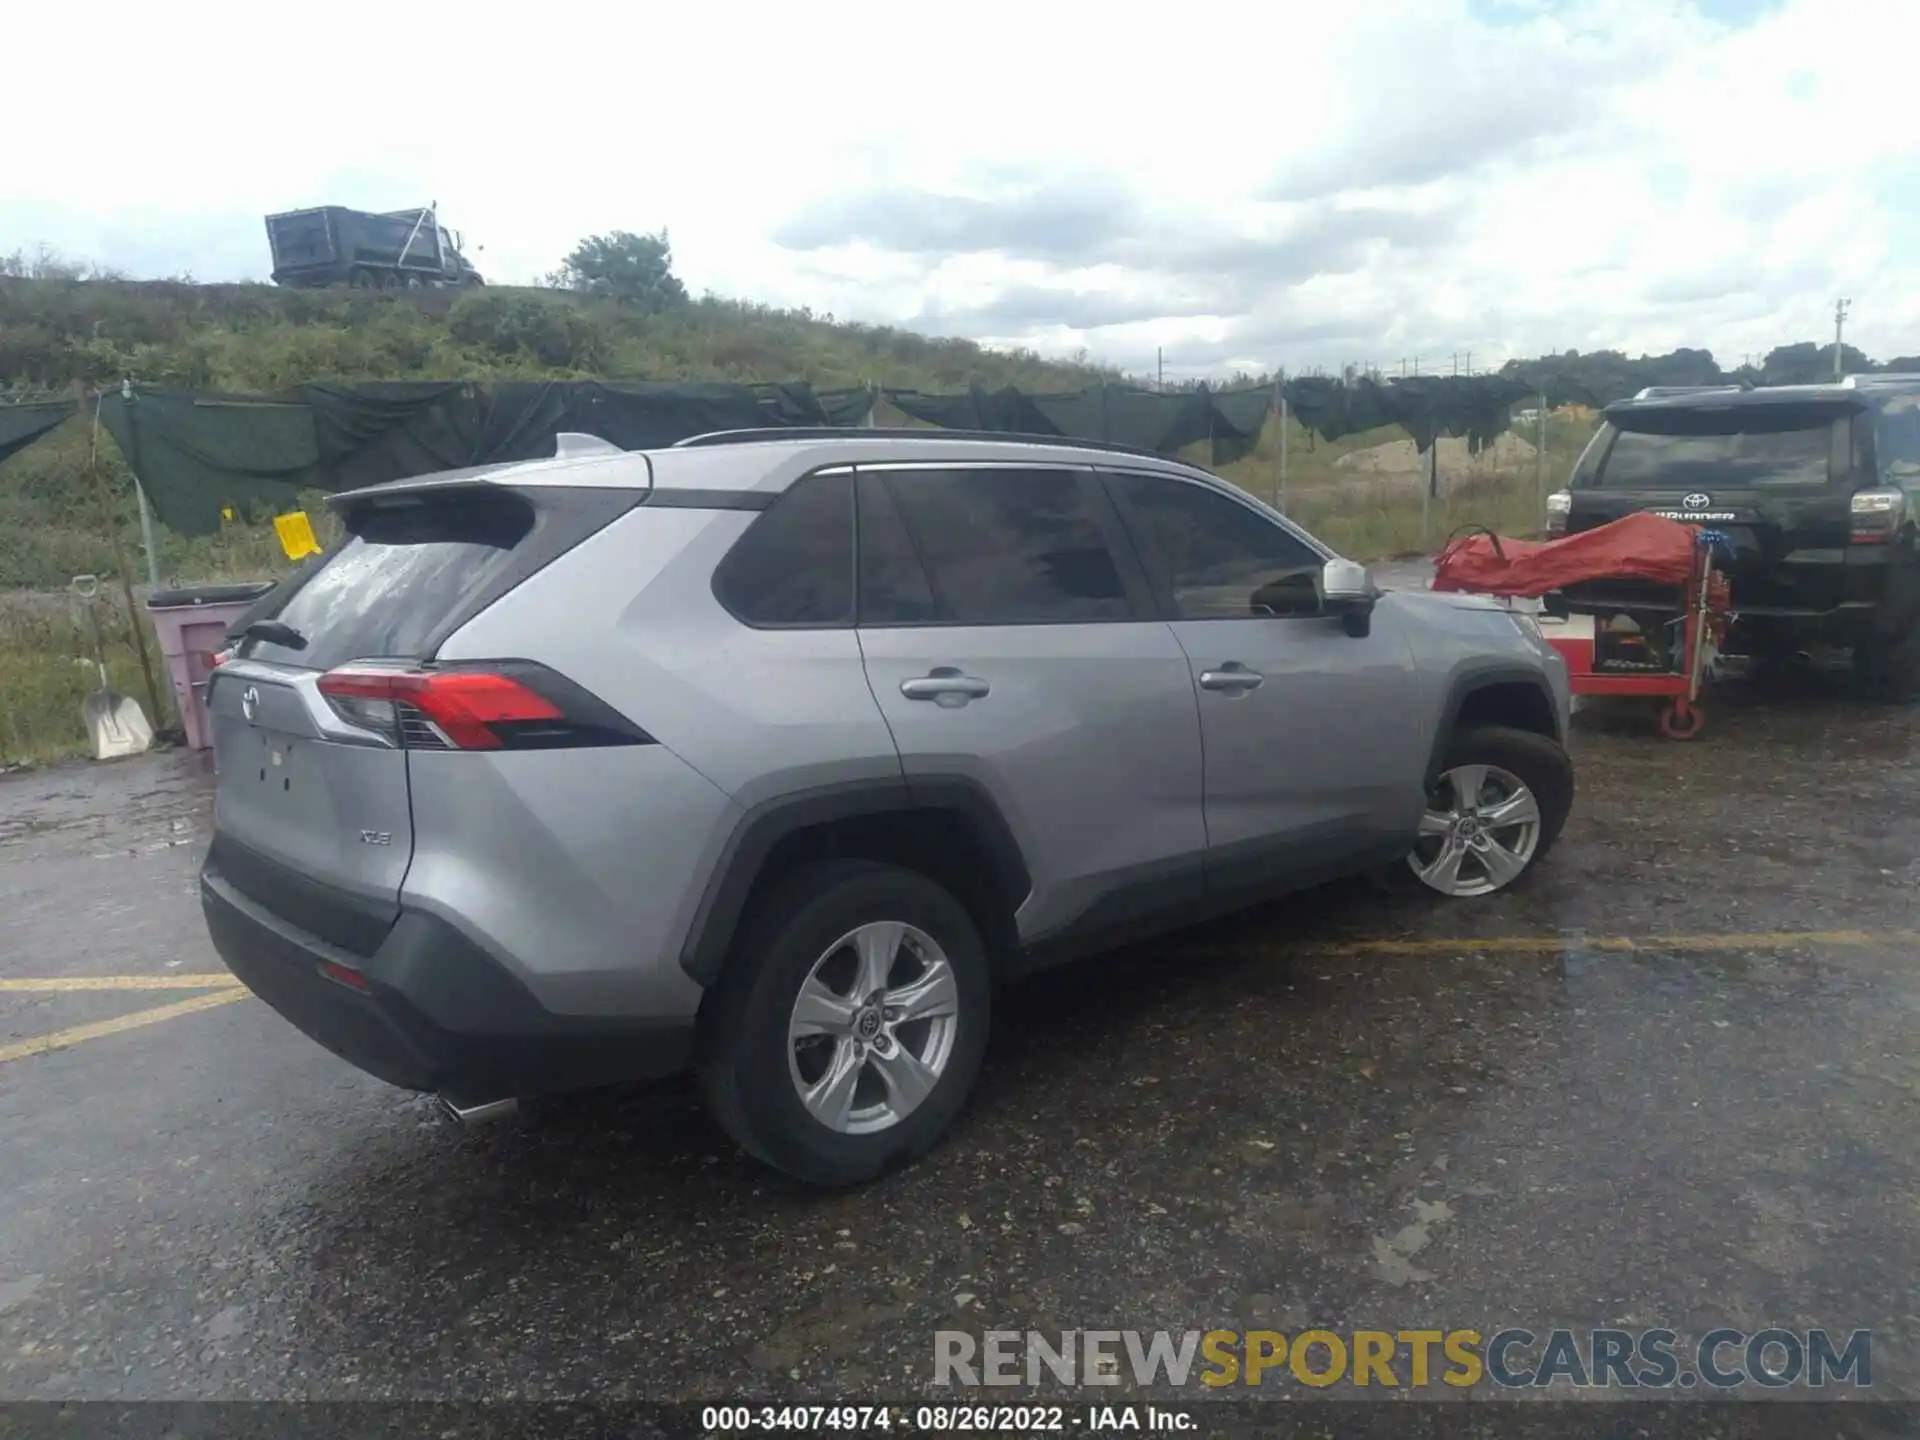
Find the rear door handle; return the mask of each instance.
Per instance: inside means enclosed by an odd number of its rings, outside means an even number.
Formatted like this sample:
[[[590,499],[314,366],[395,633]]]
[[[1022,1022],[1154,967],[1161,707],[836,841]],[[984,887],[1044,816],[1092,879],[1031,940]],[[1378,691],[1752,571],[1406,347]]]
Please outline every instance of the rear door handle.
[[[1203,671],[1199,679],[1200,687],[1207,690],[1231,693],[1242,693],[1258,688],[1264,681],[1264,675],[1246,668],[1241,662],[1233,661],[1224,663],[1218,670]]]
[[[903,681],[900,686],[901,694],[911,700],[930,700],[950,706],[985,697],[990,693],[990,685],[986,680],[970,676],[953,667],[937,667],[926,676]]]

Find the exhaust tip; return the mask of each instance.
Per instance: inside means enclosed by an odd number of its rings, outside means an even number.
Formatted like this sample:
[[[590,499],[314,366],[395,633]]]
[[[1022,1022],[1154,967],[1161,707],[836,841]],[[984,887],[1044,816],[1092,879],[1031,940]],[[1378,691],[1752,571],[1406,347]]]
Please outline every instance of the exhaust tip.
[[[518,1113],[519,1103],[515,1097],[462,1107],[442,1094],[436,1097],[443,1114],[463,1129],[474,1130],[511,1118]]]

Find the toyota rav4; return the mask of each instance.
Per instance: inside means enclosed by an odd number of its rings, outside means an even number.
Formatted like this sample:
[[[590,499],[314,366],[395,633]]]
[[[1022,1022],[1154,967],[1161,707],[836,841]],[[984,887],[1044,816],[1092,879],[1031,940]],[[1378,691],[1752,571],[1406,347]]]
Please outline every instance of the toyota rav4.
[[[1412,888],[1465,898],[1501,891],[1542,860],[1568,816],[1566,670],[1528,617],[1481,598],[1389,591],[1267,507],[1200,469],[1116,447],[942,432],[727,432],[641,453],[565,435],[554,459],[404,481],[339,498],[347,540],[243,617],[209,686],[218,773],[215,833],[199,884],[211,937],[236,976],[307,1035],[377,1078],[439,1095],[456,1112],[695,1068],[713,1114],[749,1153],[806,1181],[851,1184],[926,1149],[957,1115],[981,1064],[995,994],[1030,971],[1276,894],[1382,866]]]

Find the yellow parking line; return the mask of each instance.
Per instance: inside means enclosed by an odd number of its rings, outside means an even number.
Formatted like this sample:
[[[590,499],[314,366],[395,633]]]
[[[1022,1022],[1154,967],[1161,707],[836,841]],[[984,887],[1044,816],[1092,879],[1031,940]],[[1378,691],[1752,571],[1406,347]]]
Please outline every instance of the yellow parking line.
[[[0,978],[0,992],[52,993],[90,991],[193,989],[234,986],[240,983],[232,974],[223,972],[180,974],[157,976],[136,975],[45,978]]]
[[[1505,936],[1343,941],[1280,947],[1258,942],[1209,946],[1198,952],[1226,957],[1258,953],[1323,958],[1357,958],[1369,956],[1413,956],[1455,954],[1547,954],[1579,950],[1625,953],[1697,952],[1788,949],[1804,947],[1864,947],[1894,945],[1920,946],[1920,932],[1905,930],[1880,931],[1834,931],[1725,933],[1632,936],[1598,935]]]
[[[1548,953],[1573,950],[1636,952],[1712,951],[1795,948],[1804,946],[1849,947],[1917,943],[1915,931],[1848,931],[1767,932],[1650,936],[1583,936],[1579,935],[1434,938],[1397,941],[1358,941],[1311,947],[1315,953],[1334,955],[1413,955],[1443,953]]]
[[[1575,950],[1654,953],[1836,947],[1860,947],[1899,944],[1920,946],[1920,931],[1894,930],[1721,933],[1655,936],[1506,936],[1357,941],[1305,946],[1292,953],[1317,957],[1408,956],[1469,953],[1550,953]],[[166,976],[122,976],[0,980],[0,990],[20,992],[68,992],[207,987],[207,993],[117,1018],[86,1024],[0,1047],[0,1063],[49,1052],[245,999],[251,994],[231,974],[209,973]],[[1246,953],[1247,947],[1208,947],[1209,952],[1227,956]]]
[[[190,1013],[232,1003],[247,998],[252,993],[237,985],[227,985],[219,989],[170,1004],[103,1021],[77,1026],[51,1034],[0,1046],[0,1063],[71,1047],[90,1040],[158,1023]]]

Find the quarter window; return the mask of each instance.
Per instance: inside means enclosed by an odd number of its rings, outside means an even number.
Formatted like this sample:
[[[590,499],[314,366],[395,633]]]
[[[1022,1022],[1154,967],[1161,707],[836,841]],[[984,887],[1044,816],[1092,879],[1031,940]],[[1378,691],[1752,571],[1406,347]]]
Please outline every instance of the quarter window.
[[[851,474],[843,473],[805,476],[755,519],[715,570],[714,592],[724,606],[745,624],[762,627],[834,628],[852,623],[854,587],[854,518]]]

